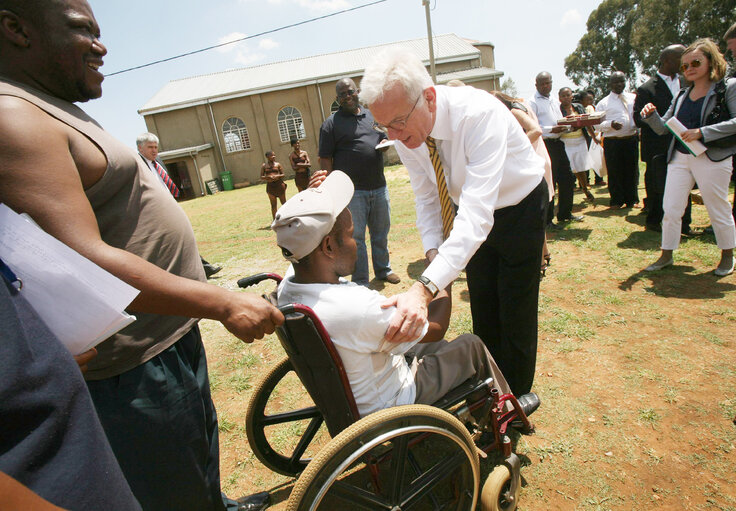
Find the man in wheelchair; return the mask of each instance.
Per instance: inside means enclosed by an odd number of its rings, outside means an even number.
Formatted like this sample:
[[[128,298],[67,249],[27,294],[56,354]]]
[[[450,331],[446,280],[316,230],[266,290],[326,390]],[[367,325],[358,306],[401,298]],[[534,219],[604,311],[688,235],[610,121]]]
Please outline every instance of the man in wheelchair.
[[[279,304],[300,303],[311,307],[322,321],[341,357],[360,415],[364,416],[381,409],[404,404],[431,404],[468,379],[484,380],[493,377],[493,385],[502,394],[511,393],[506,380],[480,338],[472,334],[462,335],[450,342],[443,338],[449,323],[451,308],[450,286],[438,294],[429,307],[428,320],[412,341],[398,344],[388,342],[383,338],[395,309],[379,292],[349,282],[344,278],[352,273],[357,255],[351,214],[347,207],[354,192],[352,181],[342,172],[334,170],[319,187],[307,189],[288,200],[278,211],[272,226],[277,235],[277,243],[285,257],[292,262],[293,274],[289,271],[277,290]],[[539,406],[539,399],[535,393],[530,393],[517,398],[527,416]]]

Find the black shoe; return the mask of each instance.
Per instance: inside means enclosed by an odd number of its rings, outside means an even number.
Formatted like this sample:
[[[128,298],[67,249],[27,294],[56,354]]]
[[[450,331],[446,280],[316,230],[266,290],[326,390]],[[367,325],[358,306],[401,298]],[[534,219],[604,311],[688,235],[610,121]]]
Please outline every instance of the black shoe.
[[[541,405],[541,401],[538,395],[534,392],[530,392],[519,397],[517,401],[527,417],[528,417]],[[524,429],[523,421],[519,419],[512,421],[511,426],[517,429]]]
[[[706,234],[714,234],[713,228],[712,225],[710,225],[705,228],[704,227],[703,233]]]
[[[208,279],[220,271],[221,271],[222,267],[218,266],[214,266],[209,263],[205,263],[207,264],[203,264],[204,272],[205,270],[206,278]]]
[[[553,224],[555,223],[551,222],[547,224],[546,230],[551,231],[557,231],[563,228],[558,224]]]
[[[270,504],[270,496],[268,492],[262,492],[239,498],[237,501],[238,507],[237,506],[238,511],[258,511],[265,510]]]
[[[558,222],[568,222],[572,221],[577,222],[581,222],[584,220],[584,216],[582,215],[577,216],[573,215],[572,216],[565,219],[558,219]]]
[[[681,234],[685,236],[694,236],[695,234],[695,233],[691,228],[687,227],[688,228],[684,228],[681,230]]]

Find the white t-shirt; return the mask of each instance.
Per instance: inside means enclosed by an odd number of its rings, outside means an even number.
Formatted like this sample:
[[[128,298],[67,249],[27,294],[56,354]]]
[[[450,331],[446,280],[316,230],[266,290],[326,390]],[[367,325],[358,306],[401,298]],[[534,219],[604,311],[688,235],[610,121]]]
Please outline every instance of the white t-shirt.
[[[429,324],[425,324],[422,334],[415,341],[403,343],[387,343],[383,338],[395,308],[382,309],[380,305],[387,299],[378,292],[342,279],[339,284],[299,284],[293,282],[293,277],[286,277],[278,287],[278,303],[282,305],[290,303],[301,303],[313,309],[327,330],[342,360],[360,415],[365,416],[378,410],[394,406],[414,403],[416,391],[413,375],[404,355],[427,333]]]

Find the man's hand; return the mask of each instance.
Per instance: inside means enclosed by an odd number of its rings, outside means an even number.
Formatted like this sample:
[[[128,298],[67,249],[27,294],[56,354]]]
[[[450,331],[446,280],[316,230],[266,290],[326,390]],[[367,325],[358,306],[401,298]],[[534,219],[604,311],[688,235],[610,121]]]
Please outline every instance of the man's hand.
[[[283,314],[275,307],[259,296],[246,293],[230,293],[229,302],[226,308],[224,317],[220,319],[223,325],[234,335],[247,343],[251,342],[255,339],[261,339],[265,335],[273,333],[276,327],[284,322]]]
[[[85,374],[88,368],[87,364],[93,359],[97,356],[97,351],[94,347],[78,355],[74,355],[74,358],[78,365],[82,374]]]
[[[568,130],[567,126],[558,125],[551,128],[551,133],[555,134],[565,132],[569,131]]]
[[[382,308],[396,307],[396,311],[383,338],[387,341],[393,343],[410,342],[420,337],[427,319],[427,306],[432,298],[428,290],[420,283],[416,281],[407,292],[392,296],[382,304]]]
[[[431,249],[427,251],[425,255],[428,262],[429,263],[431,263],[438,254],[438,249]]]
[[[617,121],[612,121],[611,126],[614,130],[618,130],[622,129],[623,125],[623,124]]]
[[[317,170],[311,175],[309,183],[308,188],[315,188],[319,186],[326,178],[328,174],[328,170]]]

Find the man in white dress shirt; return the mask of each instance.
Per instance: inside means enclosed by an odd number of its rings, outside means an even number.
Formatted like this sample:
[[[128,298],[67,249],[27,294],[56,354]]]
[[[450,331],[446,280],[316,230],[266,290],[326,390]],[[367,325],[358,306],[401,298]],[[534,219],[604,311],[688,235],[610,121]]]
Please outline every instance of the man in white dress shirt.
[[[379,56],[367,67],[361,85],[361,98],[369,105],[377,123],[386,129],[409,173],[416,200],[417,223],[426,256],[431,262],[420,278],[404,293],[392,297],[385,306],[397,306],[386,334],[388,341],[399,342],[415,338],[427,318],[427,303],[466,269],[474,332],[484,341],[517,396],[529,392],[533,383],[537,345],[537,314],[539,278],[548,194],[542,159],[536,154],[519,124],[503,104],[487,92],[471,87],[434,86],[423,64],[415,55],[405,51],[391,50]]]
[[[566,153],[565,146],[559,135],[564,131],[565,127],[557,125],[557,121],[563,117],[559,101],[551,96],[552,84],[551,74],[547,72],[540,72],[536,77],[535,83],[536,91],[533,97],[528,100],[531,107],[538,119],[543,131],[543,140],[551,161],[554,185],[557,189],[558,197],[558,222],[566,222],[570,220],[581,221],[584,217],[572,215],[573,196],[576,179],[572,171],[569,159]],[[554,213],[554,202],[551,203],[547,213],[548,226],[552,227],[552,220]]]
[[[626,77],[623,72],[615,71],[610,75],[609,84],[611,92],[596,105],[596,111],[606,111],[606,120],[597,127],[604,134],[604,154],[608,171],[608,183],[610,198],[610,207],[615,208],[639,208],[638,188],[639,178],[638,153],[638,131],[634,121],[633,108],[635,100],[635,95],[624,91],[626,87]]]

